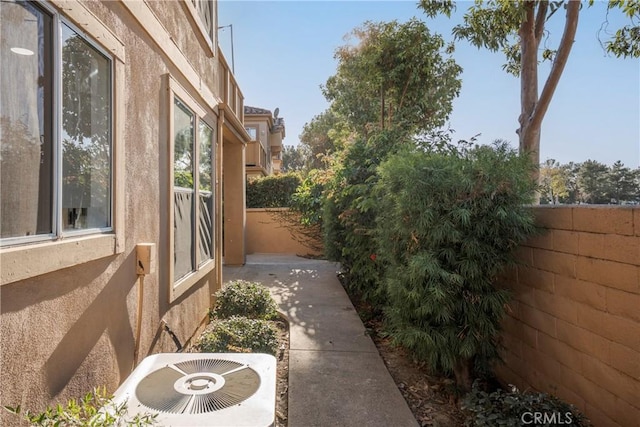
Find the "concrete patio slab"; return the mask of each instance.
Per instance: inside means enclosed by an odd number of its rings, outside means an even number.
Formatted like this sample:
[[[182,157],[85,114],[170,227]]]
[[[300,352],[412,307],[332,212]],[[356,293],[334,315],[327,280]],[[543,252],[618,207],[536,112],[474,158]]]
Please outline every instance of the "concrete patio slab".
[[[247,256],[247,263],[241,267],[224,267],[224,282],[240,279],[260,282],[270,290],[280,309],[288,317],[290,329],[289,380],[289,427],[323,426],[418,426],[416,421],[389,373],[342,286],[336,277],[340,265],[328,261],[307,259],[289,255],[256,254]]]

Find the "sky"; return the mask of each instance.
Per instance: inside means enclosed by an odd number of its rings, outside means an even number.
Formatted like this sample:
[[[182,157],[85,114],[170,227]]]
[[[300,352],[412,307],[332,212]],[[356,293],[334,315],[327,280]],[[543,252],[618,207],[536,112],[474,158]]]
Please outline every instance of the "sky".
[[[414,16],[425,21],[432,32],[441,33],[446,40],[451,40],[451,30],[472,2],[459,0],[457,11],[451,19],[442,16],[431,20],[418,8],[416,1],[328,0],[322,1],[288,0],[270,1],[218,0],[219,43],[228,62],[232,64],[230,23],[233,28],[233,59],[236,78],[244,95],[246,105],[274,110],[277,106],[286,124],[285,145],[296,145],[305,124],[329,106],[320,88],[336,71],[335,50],[346,43],[344,36],[366,21],[393,21],[405,22]],[[631,168],[640,167],[640,61],[636,59],[620,59],[606,54],[599,41],[629,21],[619,12],[610,12],[607,16],[605,3],[596,1],[595,6],[582,10],[575,42],[565,69],[543,122],[541,142],[541,161],[552,158],[562,163],[595,160],[611,165],[618,159]],[[454,58],[463,69],[461,94],[454,102],[448,126],[455,130],[455,139],[468,139],[480,133],[478,143],[490,143],[496,139],[506,139],[516,148],[519,143],[515,131],[518,126],[520,81],[502,70],[503,54],[479,50],[463,40],[457,42]],[[565,14],[560,11],[548,25],[550,35],[547,44],[552,49],[561,34]],[[541,91],[550,63],[542,63],[539,68]]]

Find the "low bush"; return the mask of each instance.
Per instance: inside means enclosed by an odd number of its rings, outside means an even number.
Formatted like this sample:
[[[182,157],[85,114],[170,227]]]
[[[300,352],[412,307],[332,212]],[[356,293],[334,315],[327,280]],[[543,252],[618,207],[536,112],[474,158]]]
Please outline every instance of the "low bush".
[[[258,283],[240,280],[228,284],[215,294],[216,302],[211,314],[213,318],[228,318],[234,316],[243,316],[248,318],[257,319],[270,320],[277,317],[277,307],[275,302],[266,288]]]
[[[47,407],[43,412],[33,412],[29,410],[24,410],[19,406],[14,408],[5,406],[6,410],[21,417],[33,426],[41,426],[45,427],[58,426],[97,427],[143,426],[154,425],[156,415],[144,414],[129,418],[126,417],[127,408],[125,404],[116,405],[106,393],[105,387],[96,389],[86,394],[81,400],[72,399],[67,402],[66,406],[60,405],[53,407]]]
[[[246,208],[270,208],[289,207],[291,203],[291,199],[301,182],[299,174],[295,173],[285,173],[287,174],[274,175],[248,180],[246,187]]]
[[[472,391],[466,396],[462,403],[462,408],[468,415],[465,425],[469,427],[492,427],[496,426],[517,427],[524,425],[546,426],[569,425],[576,427],[585,427],[591,425],[589,421],[578,409],[554,396],[545,393],[521,392],[515,388],[511,391],[498,390],[493,392],[482,391],[477,380],[473,385]]]
[[[196,350],[200,352],[211,353],[222,353],[226,352],[237,353],[267,353],[275,356],[278,348],[277,332],[270,322],[262,319],[251,319],[244,317],[234,316],[227,319],[222,319],[214,320],[200,337],[195,346]]]

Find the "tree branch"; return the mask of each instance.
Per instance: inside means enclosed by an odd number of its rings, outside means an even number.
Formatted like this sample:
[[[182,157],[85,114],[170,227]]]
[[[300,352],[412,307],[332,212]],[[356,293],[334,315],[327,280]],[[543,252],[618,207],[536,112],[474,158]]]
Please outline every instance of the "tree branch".
[[[406,93],[409,85],[410,79],[411,76],[409,76],[406,81],[404,86],[403,91],[401,96],[399,105],[398,110],[400,110],[402,109]]]
[[[544,0],[539,3],[535,24],[535,32],[536,44],[539,45],[542,37],[545,25],[546,18],[549,2]]]
[[[539,99],[531,118],[530,126],[540,126],[563,71],[570,53],[574,40],[577,28],[580,6],[580,0],[569,0],[567,6],[566,21],[563,35],[559,45],[558,51],[550,73],[546,81]]]

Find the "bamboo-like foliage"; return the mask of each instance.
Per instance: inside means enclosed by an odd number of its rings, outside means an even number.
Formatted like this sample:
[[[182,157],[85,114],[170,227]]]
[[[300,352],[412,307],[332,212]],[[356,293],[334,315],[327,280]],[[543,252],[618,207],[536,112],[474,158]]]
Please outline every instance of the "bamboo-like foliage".
[[[533,200],[534,188],[529,176],[532,165],[527,157],[518,155],[504,143],[497,143],[492,147],[480,146],[460,154],[427,152],[413,150],[392,156],[379,167],[380,178],[375,188],[375,197],[379,202],[375,233],[378,250],[378,261],[385,265],[384,288],[388,297],[387,317],[392,335],[397,343],[411,350],[417,358],[428,362],[435,371],[455,373],[458,384],[463,389],[471,387],[472,367],[484,367],[498,355],[496,339],[509,295],[494,285],[495,278],[513,259],[513,250],[536,230],[532,213],[525,205]]]

